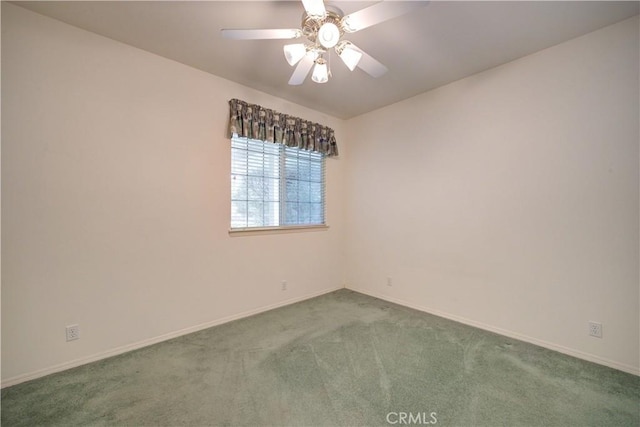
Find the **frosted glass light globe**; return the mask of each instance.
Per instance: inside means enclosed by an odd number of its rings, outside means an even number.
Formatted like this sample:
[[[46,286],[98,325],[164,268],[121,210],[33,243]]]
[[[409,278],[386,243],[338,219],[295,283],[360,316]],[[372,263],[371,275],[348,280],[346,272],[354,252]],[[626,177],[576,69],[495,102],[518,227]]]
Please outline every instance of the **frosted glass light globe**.
[[[319,29],[317,38],[320,44],[324,47],[328,49],[334,47],[338,43],[340,36],[340,32],[337,26],[330,22],[326,22]]]

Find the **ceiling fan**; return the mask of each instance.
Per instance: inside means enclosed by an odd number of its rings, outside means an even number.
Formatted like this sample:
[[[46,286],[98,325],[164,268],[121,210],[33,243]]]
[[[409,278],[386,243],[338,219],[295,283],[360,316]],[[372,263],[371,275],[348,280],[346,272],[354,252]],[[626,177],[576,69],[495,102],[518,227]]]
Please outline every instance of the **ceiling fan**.
[[[430,0],[418,0],[403,2],[383,1],[345,16],[340,9],[324,4],[323,0],[302,0],[305,11],[302,15],[301,29],[221,29],[222,35],[226,39],[241,40],[274,39],[290,39],[307,38],[303,43],[288,44],[284,46],[284,57],[291,66],[298,64],[289,81],[289,85],[301,85],[313,67],[312,80],[317,83],[326,83],[330,75],[326,58],[332,48],[352,72],[357,67],[376,79],[389,71],[385,66],[343,37],[344,36],[405,14],[418,7],[426,6]]]

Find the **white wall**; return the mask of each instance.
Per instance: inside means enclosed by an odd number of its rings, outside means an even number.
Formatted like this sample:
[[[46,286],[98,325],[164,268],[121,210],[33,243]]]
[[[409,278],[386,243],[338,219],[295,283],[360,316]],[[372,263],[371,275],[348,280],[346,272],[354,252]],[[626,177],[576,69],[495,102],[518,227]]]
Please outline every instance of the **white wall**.
[[[349,163],[347,178],[347,221],[348,287],[543,345],[631,372],[639,373],[639,94],[638,21],[637,17],[348,121]],[[604,339],[587,337],[588,320],[603,322]]]
[[[229,98],[239,98],[334,127],[339,145],[344,137],[342,121],[188,67],[2,2],[2,383],[6,385],[118,351],[255,310],[343,287],[343,168],[346,149],[343,143],[341,159],[327,159],[327,231],[238,237],[229,237],[230,205],[230,144],[226,136]],[[65,325],[79,323],[81,340],[65,343]],[[280,281],[287,279],[289,290],[281,292]]]

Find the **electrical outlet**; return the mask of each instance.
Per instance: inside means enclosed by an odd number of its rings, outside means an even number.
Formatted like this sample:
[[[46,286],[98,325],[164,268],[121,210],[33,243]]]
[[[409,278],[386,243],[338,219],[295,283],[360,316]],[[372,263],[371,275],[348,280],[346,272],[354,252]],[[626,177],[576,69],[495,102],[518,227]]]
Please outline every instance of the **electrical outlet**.
[[[66,341],[71,341],[79,339],[80,337],[79,325],[75,324],[77,325],[70,325],[66,327]]]
[[[391,277],[387,277],[387,286],[392,287],[392,279]]]
[[[286,291],[287,289],[287,281],[283,280],[281,283],[281,287],[282,291]]]
[[[598,322],[590,321],[588,322],[589,330],[589,335],[594,337],[601,338],[602,338],[602,324]]]

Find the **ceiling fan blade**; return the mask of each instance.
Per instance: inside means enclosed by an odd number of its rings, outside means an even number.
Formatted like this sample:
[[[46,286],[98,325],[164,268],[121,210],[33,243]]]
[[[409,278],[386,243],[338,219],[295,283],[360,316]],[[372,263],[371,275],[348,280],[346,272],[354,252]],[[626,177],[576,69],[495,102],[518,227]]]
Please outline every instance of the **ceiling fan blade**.
[[[222,29],[221,32],[223,37],[227,39],[238,40],[274,39],[294,39],[302,36],[301,30],[297,29]]]
[[[309,73],[314,64],[314,60],[313,55],[307,54],[298,64],[288,83],[290,85],[301,85],[304,81]]]
[[[417,1],[404,1],[400,2],[392,1],[382,1],[371,6],[342,17],[343,28],[348,32],[355,32],[405,14],[419,7],[423,7],[429,4],[430,0],[421,0]]]
[[[356,66],[361,69],[371,76],[375,78],[381,77],[383,75],[388,71],[388,68],[378,61],[356,46],[351,43],[351,48],[361,53],[362,56]]]
[[[322,17],[326,16],[326,11],[323,0],[302,0],[303,5],[306,12],[308,16],[313,17]]]

